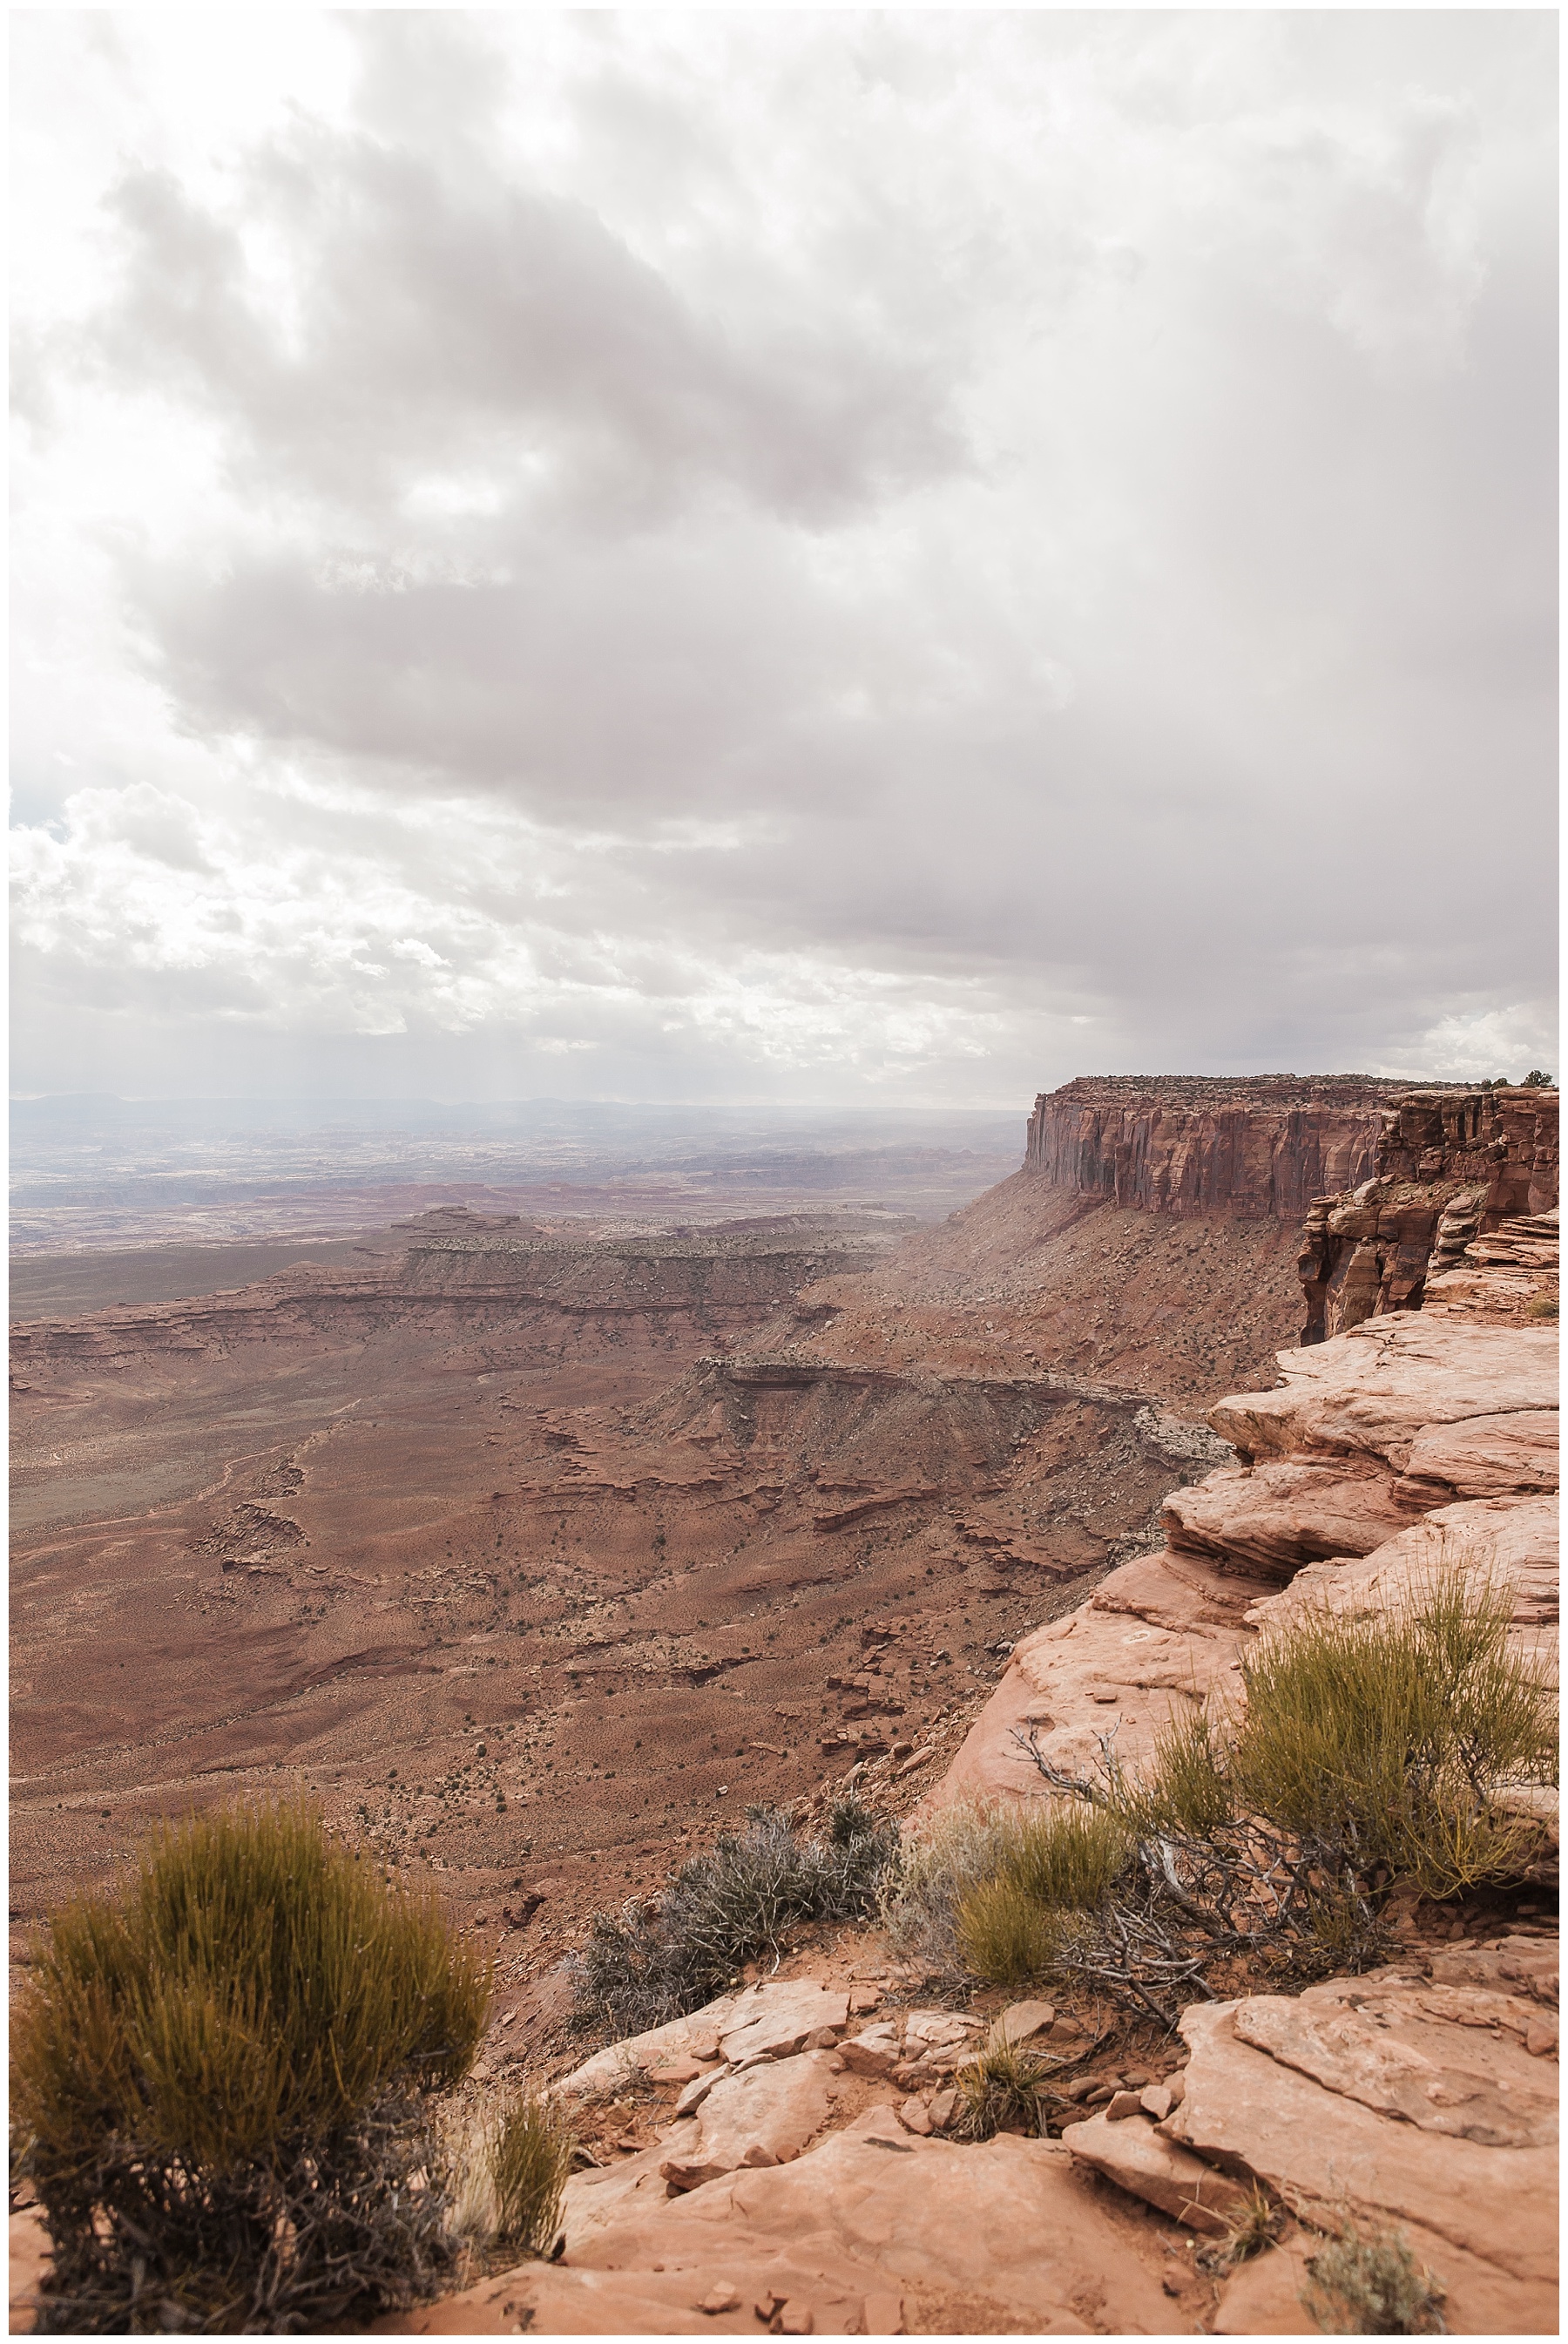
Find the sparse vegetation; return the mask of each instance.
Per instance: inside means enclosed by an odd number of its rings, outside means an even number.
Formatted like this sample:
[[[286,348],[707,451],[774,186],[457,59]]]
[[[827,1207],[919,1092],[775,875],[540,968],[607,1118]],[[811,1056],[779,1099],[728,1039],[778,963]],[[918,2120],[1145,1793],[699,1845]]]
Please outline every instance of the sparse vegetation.
[[[1241,2262],[1252,2258],[1276,2241],[1285,2218],[1284,2212],[1261,2187],[1256,2186],[1232,2216],[1221,2236],[1199,2248],[1197,2258],[1201,2268],[1221,2276]]]
[[[55,2254],[55,2274],[37,2321],[42,2332],[293,2332],[332,2328],[414,2299],[450,2267],[454,2247],[428,2103],[467,2071],[483,2028],[488,1983],[476,1957],[453,1941],[434,1906],[392,1892],[302,1804],[201,1817],[157,1833],[123,1899],[83,1898],[61,1911],[15,2016],[12,2054],[13,2111]]]
[[[732,1984],[745,1961],[779,1951],[786,1932],[806,1921],[859,1918],[873,1907],[883,1874],[898,1852],[898,1828],[851,1799],[834,1807],[826,1841],[801,1840],[782,1811],[766,1806],[749,1808],[745,1826],[685,1863],[658,1894],[593,1918],[588,1945],[574,1962],[578,2016],[618,2036],[643,2031],[700,2006]]]
[[[1401,1612],[1367,1618],[1315,1610],[1261,1642],[1243,1662],[1244,1705],[1230,1717],[1191,1713],[1170,1723],[1140,1775],[1122,1768],[1107,1736],[1097,1776],[1070,1775],[1054,1766],[1030,1733],[1015,1737],[1057,1797],[1032,1807],[980,1808],[944,1815],[903,1854],[883,1895],[893,1946],[941,1976],[965,1973],[1010,1985],[1038,1975],[1075,1975],[1165,2026],[1214,1965],[1241,1955],[1297,1977],[1366,1967],[1384,1954],[1386,1902],[1400,1888],[1439,1901],[1524,1874],[1540,1848],[1538,1827],[1500,1797],[1508,1786],[1555,1779],[1554,1703],[1508,1642],[1512,1592],[1468,1579],[1460,1556]]]
[[[958,1948],[969,1971],[985,1982],[1005,1985],[1020,1985],[1049,1968],[1060,1945],[1055,1916],[1014,1879],[1000,1876],[971,1888],[956,1907],[954,1932]]]
[[[502,2115],[487,2144],[486,2167],[494,2194],[494,2231],[496,2238],[524,2257],[547,2254],[558,2227],[562,2194],[570,2170],[574,2142],[570,2128],[558,2106],[544,2096],[529,2094],[518,2100]]]
[[[1364,2238],[1349,2224],[1338,2238],[1308,2259],[1310,2277],[1300,2299],[1320,2332],[1336,2334],[1423,2335],[1448,2332],[1440,2312],[1445,2292],[1432,2272],[1418,2266],[1402,2234],[1380,2232]]]
[[[1034,2136],[1043,2131],[1045,2102],[1052,2096],[1049,2081],[1052,2066],[1037,2055],[1011,2042],[997,2028],[976,2057],[960,2068],[954,2080],[963,2105],[952,2128],[959,2137],[973,2140],[988,2139],[1005,2128],[1020,2128]]]

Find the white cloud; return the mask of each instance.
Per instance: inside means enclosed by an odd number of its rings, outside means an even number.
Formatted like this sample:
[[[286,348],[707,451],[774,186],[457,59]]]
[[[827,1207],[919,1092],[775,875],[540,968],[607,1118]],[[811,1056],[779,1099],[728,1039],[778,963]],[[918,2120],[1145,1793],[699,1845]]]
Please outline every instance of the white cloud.
[[[409,13],[208,20],[34,15],[20,24],[17,1076],[28,1086],[211,1078],[355,1083],[358,1067],[526,1087],[534,1056],[568,1058],[583,1090],[1016,1099],[1080,1068],[1283,1065],[1500,1073],[1552,985],[1549,857],[1553,756],[1553,25],[1529,15],[482,15]]]

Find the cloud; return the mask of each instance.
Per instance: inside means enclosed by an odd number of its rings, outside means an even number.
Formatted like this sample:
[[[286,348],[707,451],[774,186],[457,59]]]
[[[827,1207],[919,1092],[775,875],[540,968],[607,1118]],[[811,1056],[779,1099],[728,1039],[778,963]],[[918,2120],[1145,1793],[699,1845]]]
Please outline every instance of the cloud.
[[[468,1080],[576,1082],[584,1093],[1016,1098],[1081,1067],[1387,1066],[1486,1074],[1510,1035],[1551,1056],[1533,1004],[1550,995],[1554,597],[1552,26],[1530,16],[477,17],[394,13],[254,27],[244,62],[145,17],[106,44],[72,17],[34,17],[22,35],[28,435],[21,460],[17,984],[25,1066],[239,1068],[339,1083],[391,1052],[410,1084],[461,1059]]]

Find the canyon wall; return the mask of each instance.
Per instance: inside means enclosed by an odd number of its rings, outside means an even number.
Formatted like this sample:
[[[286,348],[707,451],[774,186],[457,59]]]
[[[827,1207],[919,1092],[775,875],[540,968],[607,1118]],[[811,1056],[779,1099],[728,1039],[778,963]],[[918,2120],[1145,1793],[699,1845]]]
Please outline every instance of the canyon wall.
[[[1308,1310],[1302,1342],[1319,1342],[1387,1312],[1420,1308],[1430,1282],[1455,1272],[1473,1241],[1495,1234],[1507,1248],[1531,1248],[1533,1220],[1555,1212],[1558,1201],[1558,1092],[1542,1087],[1447,1087],[1408,1090],[1384,1112],[1369,1177],[1314,1199],[1307,1209],[1299,1270]],[[1539,1232],[1554,1247],[1555,1230]]]
[[[1356,1076],[1307,1078],[1282,1076],[1237,1078],[1115,1076],[1080,1078],[1037,1098],[1029,1124],[1025,1168],[1055,1184],[1126,1208],[1181,1216],[1228,1213],[1240,1217],[1300,1220],[1311,1201],[1329,1191],[1354,1187],[1372,1175],[1386,1114],[1407,1086]]]

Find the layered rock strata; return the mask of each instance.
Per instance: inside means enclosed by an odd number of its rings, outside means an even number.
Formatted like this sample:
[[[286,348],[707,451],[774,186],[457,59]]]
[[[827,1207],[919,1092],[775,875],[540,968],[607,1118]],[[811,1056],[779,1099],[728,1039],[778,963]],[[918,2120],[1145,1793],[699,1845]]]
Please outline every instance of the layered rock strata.
[[[1507,1267],[1522,1274],[1514,1302],[1523,1310],[1548,1283],[1554,1298],[1558,1193],[1558,1093],[1543,1087],[1412,1090],[1385,1111],[1368,1177],[1315,1198],[1307,1212],[1299,1270],[1308,1310],[1302,1342],[1319,1342],[1377,1315],[1421,1307],[1428,1284],[1471,1265]]]
[[[1358,1076],[1311,1078],[1282,1076],[1242,1078],[1082,1077],[1037,1098],[1028,1127],[1025,1169],[1057,1185],[1126,1208],[1185,1217],[1226,1212],[1240,1217],[1300,1220],[1311,1200],[1329,1190],[1352,1187],[1371,1176],[1388,1109],[1403,1086]]]

